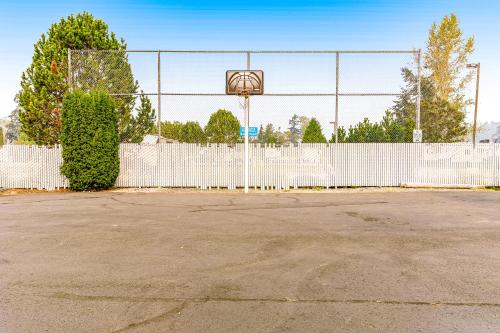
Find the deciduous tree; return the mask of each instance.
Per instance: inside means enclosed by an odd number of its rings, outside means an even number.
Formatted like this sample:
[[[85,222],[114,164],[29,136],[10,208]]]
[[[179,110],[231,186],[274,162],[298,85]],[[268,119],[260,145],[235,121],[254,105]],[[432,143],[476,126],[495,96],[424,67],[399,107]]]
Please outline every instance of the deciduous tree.
[[[426,52],[424,59],[424,66],[436,90],[437,97],[446,101],[456,101],[458,102],[463,100],[463,90],[470,79],[470,75],[464,75],[464,70],[470,56],[474,49],[474,37],[464,37],[463,33],[459,26],[458,20],[456,15],[453,13],[444,17],[439,24],[433,23],[429,33]]]
[[[281,133],[275,130],[273,124],[269,123],[265,126],[265,129],[261,124],[259,135],[259,143],[268,144],[274,144],[278,143],[278,138]]]
[[[465,108],[467,104],[463,92],[464,87],[470,79],[469,75],[465,74],[466,64],[474,48],[474,41],[472,37],[465,38],[458,24],[457,16],[453,14],[445,16],[439,24],[434,23],[429,32],[427,46],[424,57],[424,70],[421,80],[421,112],[420,116],[424,142],[450,142],[461,141],[467,133],[467,125],[465,121]],[[412,130],[415,129],[416,110],[417,76],[410,68],[402,68],[402,75],[406,85],[402,89],[401,94],[391,109],[400,125],[406,128],[405,141],[412,141]]]
[[[161,136],[168,139],[179,141],[181,141],[181,132],[183,125],[181,122],[176,121],[170,122],[171,121],[161,122]]]
[[[203,144],[207,142],[207,139],[205,133],[199,123],[192,121],[187,121],[182,127],[180,133],[180,141],[188,143],[198,143]]]
[[[240,141],[240,123],[238,119],[232,114],[232,112],[224,109],[220,109],[211,115],[209,120],[205,128],[205,133],[210,143],[225,143],[232,144],[236,143]]]

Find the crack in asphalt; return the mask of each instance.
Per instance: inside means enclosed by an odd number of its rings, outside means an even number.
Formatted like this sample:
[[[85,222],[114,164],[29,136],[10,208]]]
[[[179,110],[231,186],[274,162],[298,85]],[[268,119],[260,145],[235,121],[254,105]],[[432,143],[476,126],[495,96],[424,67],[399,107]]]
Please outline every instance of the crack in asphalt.
[[[137,206],[141,206],[160,207],[164,208],[171,207],[182,207],[186,208],[193,207],[197,208],[187,211],[190,213],[194,213],[214,211],[214,212],[223,211],[240,211],[263,210],[286,209],[320,208],[335,207],[368,205],[387,204],[387,201],[366,202],[358,203],[314,203],[306,204],[308,203],[296,204],[301,202],[299,198],[285,197],[288,199],[294,199],[294,204],[272,205],[254,206],[238,207],[233,198],[229,198],[229,204],[199,205],[192,205],[175,203],[171,205],[163,205],[144,203],[131,202],[118,199],[115,195],[108,198],[122,204],[127,204]],[[211,207],[220,207],[218,208],[209,208]]]
[[[365,304],[400,305],[435,306],[454,306],[477,307],[500,307],[500,303],[474,302],[424,301],[385,300],[363,299],[308,299],[300,298],[296,299],[290,298],[252,298],[230,297],[187,297],[183,298],[175,297],[145,297],[123,296],[95,295],[83,295],[61,292],[48,295],[41,296],[52,298],[79,301],[102,301],[125,302],[171,302],[194,303],[223,302],[239,302],[243,303],[256,302],[281,303],[306,303],[304,304],[317,303]]]
[[[109,199],[118,203],[127,205],[140,206],[156,207],[165,208],[177,208],[182,207],[186,208],[193,207],[197,207],[197,205],[192,205],[176,203],[168,204],[160,204],[162,205],[146,203],[132,202],[124,200],[120,200],[115,196],[110,196]]]
[[[6,205],[11,204],[23,204],[21,205],[36,203],[40,203],[58,201],[68,201],[72,200],[76,201],[81,200],[87,200],[105,198],[104,196],[91,196],[87,197],[79,196],[70,196],[72,197],[64,198],[44,199],[43,199],[28,201],[11,200],[11,201],[0,202],[0,204]]]
[[[220,205],[220,207],[228,207],[223,209],[211,209],[201,208],[206,206],[200,206],[200,208],[198,209],[188,211],[192,213],[198,212],[219,211],[227,212],[225,211],[236,211],[259,210],[289,209],[317,208],[337,207],[350,206],[360,206],[369,205],[386,204],[389,202],[382,201],[378,202],[351,203],[333,203],[315,204],[289,205],[278,205],[256,206],[240,207],[236,207],[229,205]]]
[[[134,322],[127,325],[127,326],[117,330],[112,331],[111,333],[116,333],[128,331],[128,330],[144,326],[152,323],[159,322],[163,321],[171,317],[176,314],[178,314],[188,305],[185,301],[179,305],[159,315],[143,320],[144,321]]]

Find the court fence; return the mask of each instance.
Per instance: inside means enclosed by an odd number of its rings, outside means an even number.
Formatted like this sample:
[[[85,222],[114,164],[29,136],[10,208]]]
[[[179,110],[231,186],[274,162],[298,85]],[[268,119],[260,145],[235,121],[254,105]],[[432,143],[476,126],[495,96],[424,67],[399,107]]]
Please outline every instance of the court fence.
[[[250,144],[250,188],[261,189],[274,189],[355,187],[416,185],[441,186],[500,186],[500,144],[477,144],[475,149],[471,143],[424,143],[420,144],[406,143],[355,143],[351,144],[304,144],[284,146]],[[183,143],[137,144],[128,143],[120,145],[120,172],[115,187],[163,187],[208,189],[221,188],[235,189],[243,186],[243,145],[204,145]],[[68,187],[68,180],[59,172],[62,161],[62,150],[60,146],[44,147],[21,145],[5,145],[0,148],[0,188],[55,189]]]
[[[363,126],[364,119],[382,126],[387,111],[394,109],[395,101],[402,98],[412,106],[402,113],[410,119],[409,134],[403,140],[400,134],[389,130],[384,138],[364,138],[370,142],[412,142],[411,130],[420,130],[421,68],[421,50],[374,50],[275,51],[243,50],[239,51],[215,50],[68,50],[68,83],[71,90],[78,89],[86,91],[97,89],[105,90],[115,98],[121,116],[119,125],[121,141],[125,143],[155,142],[153,136],[157,136],[157,141],[167,140],[195,143],[213,142],[208,138],[191,138],[187,140],[175,135],[175,124],[196,123],[204,130],[213,112],[221,109],[230,110],[243,125],[243,112],[240,108],[241,103],[236,96],[227,96],[225,90],[225,75],[227,70],[264,70],[264,95],[250,97],[250,126],[260,128],[275,139],[260,142],[298,143],[309,120],[315,118],[320,124],[327,140],[340,143],[351,126]],[[408,77],[403,74],[405,68],[415,82],[409,85]],[[146,124],[136,124],[140,117]],[[376,132],[367,135],[377,136]]]

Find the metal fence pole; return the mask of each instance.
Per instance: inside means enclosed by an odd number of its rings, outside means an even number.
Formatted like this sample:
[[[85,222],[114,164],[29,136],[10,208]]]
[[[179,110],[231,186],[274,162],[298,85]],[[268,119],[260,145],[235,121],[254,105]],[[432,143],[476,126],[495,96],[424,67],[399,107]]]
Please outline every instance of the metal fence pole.
[[[338,119],[339,99],[339,52],[337,52],[336,55],[336,83],[335,104],[335,121],[334,125],[335,139],[335,143],[338,143]]]
[[[158,106],[157,107],[158,111],[157,122],[158,142],[159,143],[160,143],[161,135],[161,51],[157,51],[157,102]]]
[[[248,134],[249,128],[249,97],[245,95],[244,100],[244,132],[245,130],[244,142],[244,192],[248,194],[249,186],[249,132]]]
[[[69,92],[72,92],[72,77],[71,60],[71,50],[72,49],[68,48],[68,84]]]
[[[420,123],[421,103],[421,56],[422,50],[420,49],[418,50],[417,59],[417,67],[418,65],[417,72],[417,92],[416,111],[416,129],[420,131]]]
[[[246,55],[246,69],[249,70],[250,70],[251,66],[251,56],[250,52],[247,52]],[[250,111],[250,99],[248,99],[248,103],[247,108],[248,106],[248,111]]]
[[[474,108],[473,129],[473,146],[475,149],[476,145],[476,141],[477,125],[478,100],[479,96],[479,92],[480,72],[480,63],[477,63],[476,72],[476,87]]]
[[[339,170],[338,169],[338,124],[339,118],[338,120],[339,106],[339,72],[340,72],[339,68],[340,64],[339,59],[340,55],[339,52],[336,52],[336,82],[335,105],[335,119],[334,123],[335,143],[335,189],[337,189],[338,183],[337,179],[338,177]]]
[[[250,100],[249,96],[245,96],[244,107],[244,125],[245,129],[244,144],[244,175],[245,179],[244,180],[244,192],[248,194],[249,186],[249,118],[250,104]],[[246,60],[247,70],[250,70],[251,62],[250,56],[250,52],[246,52]]]

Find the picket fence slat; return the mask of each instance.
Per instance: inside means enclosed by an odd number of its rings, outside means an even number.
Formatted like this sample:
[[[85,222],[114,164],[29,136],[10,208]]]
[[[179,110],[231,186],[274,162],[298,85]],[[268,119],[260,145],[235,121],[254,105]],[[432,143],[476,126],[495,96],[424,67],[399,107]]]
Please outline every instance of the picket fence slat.
[[[297,146],[279,147],[272,145],[250,145],[250,187],[264,189],[286,189],[304,187],[332,188],[338,186],[398,186],[402,184],[419,185],[453,185],[500,186],[500,144],[478,144],[475,149],[470,143],[415,144],[407,143],[358,143],[354,144],[302,144]],[[195,144],[180,143],[151,145],[131,144],[120,144],[120,171],[116,187],[185,187],[205,189],[216,188],[234,189],[243,186],[243,144],[206,146]],[[59,173],[62,160],[61,147],[43,147],[20,145],[0,145],[0,188],[16,188],[55,189],[68,187],[68,180]]]

